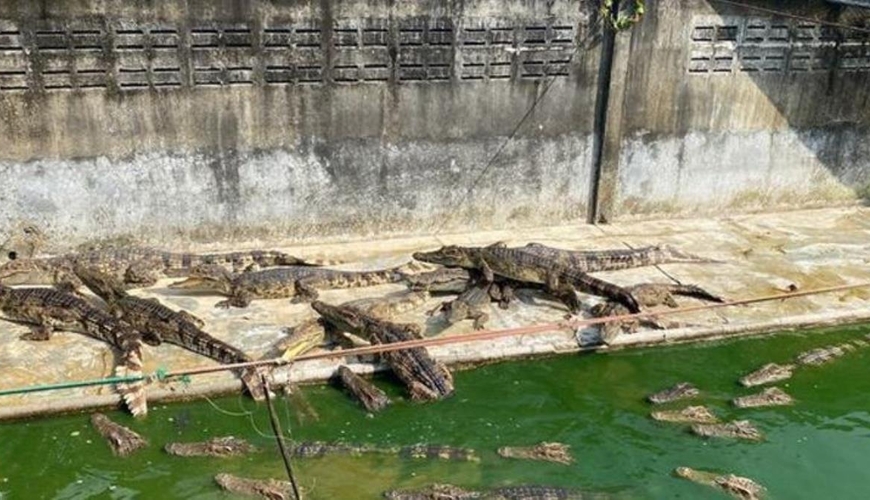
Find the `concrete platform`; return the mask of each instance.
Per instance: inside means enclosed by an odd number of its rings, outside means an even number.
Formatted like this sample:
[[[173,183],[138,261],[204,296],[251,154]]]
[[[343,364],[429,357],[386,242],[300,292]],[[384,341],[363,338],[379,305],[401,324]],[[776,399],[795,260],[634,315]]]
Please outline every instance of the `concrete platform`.
[[[697,284],[728,299],[742,299],[789,291],[870,282],[870,209],[863,206],[729,217],[715,220],[679,220],[591,226],[579,225],[535,229],[295,247],[286,246],[279,241],[250,243],[247,248],[272,248],[307,257],[341,259],[352,263],[337,267],[349,269],[371,269],[407,263],[411,252],[448,244],[483,245],[497,241],[518,244],[534,241],[554,246],[579,249],[636,247],[664,242],[693,253],[725,261],[721,264],[674,264],[638,269],[596,274],[621,285],[676,280]],[[668,318],[684,325],[670,330],[647,330],[619,337],[610,349],[763,333],[814,326],[867,321],[870,317],[870,288],[684,314]],[[0,321],[0,390],[110,376],[114,357],[109,346],[79,334],[58,333],[48,342],[28,342],[17,339],[26,328]],[[316,314],[309,306],[282,300],[255,301],[248,309],[223,310],[212,307],[221,297],[181,295],[165,286],[174,280],[167,279],[148,289],[134,291],[138,296],[158,298],[170,307],[188,310],[206,321],[205,330],[258,358],[268,354],[287,329]],[[591,347],[596,335],[593,327],[577,332],[562,331],[432,347],[429,352],[448,363],[472,363],[512,357],[577,351]],[[0,397],[0,420],[119,404],[110,385]],[[521,299],[506,310],[491,308],[490,329],[502,329],[561,321],[567,311],[559,304],[530,293],[520,292]],[[188,385],[178,382],[149,385],[149,400],[153,402],[240,390],[241,383],[229,372],[194,376]],[[214,362],[171,345],[146,348],[145,372],[215,366]],[[276,383],[324,380],[343,360],[312,360],[277,369],[274,374]],[[426,304],[404,315],[401,320],[424,323],[427,335],[462,335],[472,331],[470,320],[448,328],[436,318],[427,318],[423,312],[443,300],[435,297]],[[403,291],[402,285],[387,285],[362,289],[323,291],[322,300],[333,303]],[[210,251],[241,250],[214,245],[175,250]],[[353,363],[354,368],[364,373],[376,369],[372,365]],[[693,299],[680,299],[681,304],[690,305]],[[590,305],[600,299],[586,296]]]

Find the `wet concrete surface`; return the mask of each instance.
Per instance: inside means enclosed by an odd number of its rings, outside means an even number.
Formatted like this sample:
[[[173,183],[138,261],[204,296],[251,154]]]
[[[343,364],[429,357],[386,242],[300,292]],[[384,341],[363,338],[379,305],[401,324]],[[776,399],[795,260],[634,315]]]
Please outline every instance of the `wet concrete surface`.
[[[279,249],[303,257],[338,259],[349,263],[335,267],[354,270],[384,268],[410,261],[410,252],[436,248],[444,244],[483,245],[502,240],[512,246],[533,241],[566,249],[604,249],[666,244],[725,263],[681,264],[599,273],[595,276],[623,285],[651,282],[693,283],[730,300],[870,281],[870,210],[865,206],[737,216],[713,220],[675,220],[593,226],[581,225],[456,235],[290,247],[279,241],[253,243],[246,247]],[[870,287],[671,316],[666,321],[679,323],[678,329],[646,330],[618,337],[609,349],[752,334],[830,324],[866,321],[870,316]],[[0,364],[3,368],[0,390],[110,376],[114,355],[108,345],[79,334],[60,332],[44,343],[18,340],[26,327],[0,321]],[[187,310],[206,321],[206,331],[257,358],[270,355],[273,345],[287,335],[287,329],[315,315],[308,304],[293,304],[287,299],[254,301],[247,309],[220,309],[213,307],[223,297],[208,295],[190,295],[166,288],[174,279],[162,280],[152,287],[132,292],[143,297],[154,297],[173,308]],[[567,352],[596,347],[597,328],[589,327],[576,332],[555,330],[545,333],[431,347],[432,355],[449,363],[475,363],[510,357]],[[0,419],[117,404],[118,399],[110,385],[5,396],[0,396]],[[491,305],[488,329],[496,330],[563,321],[567,310],[560,304],[532,292],[523,291],[507,311]],[[149,401],[188,397],[239,390],[242,385],[234,375],[225,372],[194,376],[187,382],[153,383],[148,388]],[[356,371],[369,372],[376,366],[342,358],[301,362],[274,370],[275,383],[321,380],[331,375],[340,363],[349,363]],[[145,373],[212,366],[217,363],[172,345],[145,348]],[[473,331],[470,319],[449,327],[437,317],[427,317],[424,312],[453,297],[433,297],[425,304],[400,316],[396,320],[424,324],[426,336],[463,335]],[[334,303],[401,292],[404,285],[386,285],[369,288],[321,291],[321,300]],[[172,250],[231,251],[245,248],[210,245]],[[701,304],[693,299],[677,298],[682,306]],[[592,305],[601,299],[583,295],[584,303]]]

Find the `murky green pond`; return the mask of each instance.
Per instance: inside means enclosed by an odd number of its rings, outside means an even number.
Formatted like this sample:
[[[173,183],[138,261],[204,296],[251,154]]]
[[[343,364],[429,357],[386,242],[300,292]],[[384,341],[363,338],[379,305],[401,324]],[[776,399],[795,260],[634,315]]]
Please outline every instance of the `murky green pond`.
[[[301,413],[299,400],[280,400],[277,408],[286,432],[298,440],[337,440],[398,445],[426,442],[475,448],[481,461],[456,463],[405,459],[389,456],[331,457],[295,460],[296,471],[309,499],[378,499],[382,491],[444,481],[479,489],[527,483],[560,485],[613,494],[617,498],[728,498],[723,494],[673,477],[670,472],[679,465],[727,471],[751,477],[768,487],[770,499],[870,499],[870,385],[870,348],[852,352],[826,366],[802,368],[782,386],[799,401],[794,407],[738,410],[727,403],[732,397],[754,391],[737,386],[736,378],[768,361],[785,362],[802,350],[862,336],[870,331],[870,326],[699,345],[506,363],[456,373],[456,397],[434,404],[416,405],[397,399],[393,407],[372,418],[334,387],[312,386],[301,391],[310,411]],[[0,495],[1,499],[168,498],[231,498],[212,483],[214,474],[223,471],[245,476],[284,478],[264,407],[233,396],[212,401],[154,407],[145,421],[137,422],[118,412],[110,416],[148,437],[152,446],[126,459],[115,458],[84,415],[0,425]],[[702,401],[724,418],[750,418],[767,435],[764,443],[705,440],[690,435],[685,426],[651,421],[644,395],[685,379],[703,390]],[[169,457],[161,449],[169,441],[195,441],[221,435],[242,436],[263,447],[260,453],[241,458],[219,459]],[[529,445],[542,441],[559,441],[571,444],[577,460],[572,466],[500,459],[494,450],[502,445]],[[377,383],[397,397],[402,391],[386,376]]]

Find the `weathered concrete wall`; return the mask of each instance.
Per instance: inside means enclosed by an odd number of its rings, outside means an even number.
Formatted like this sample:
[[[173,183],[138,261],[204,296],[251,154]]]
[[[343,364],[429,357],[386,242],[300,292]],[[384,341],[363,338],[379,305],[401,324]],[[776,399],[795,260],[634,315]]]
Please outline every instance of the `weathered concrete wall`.
[[[862,27],[865,32],[836,29],[825,24],[702,0],[674,2],[649,2],[646,17],[632,31],[617,35],[598,209],[602,220],[681,214],[712,215],[762,209],[837,204],[866,196],[870,187],[870,11],[818,1],[787,2],[749,1],[753,6],[787,12],[791,15]]]
[[[268,238],[303,241],[529,226],[583,220],[593,191],[599,220],[709,214],[849,202],[870,194],[870,14],[867,10],[814,0],[797,2],[751,1],[751,5],[866,29],[854,31],[705,0],[651,2],[641,23],[615,39],[599,185],[593,188],[595,119],[602,51],[596,1],[545,0],[313,1],[171,0],[152,4],[122,1],[0,1],[0,172],[0,228],[10,229],[25,221],[41,226],[59,246],[123,236],[150,243]]]
[[[585,215],[591,167],[592,129],[599,55],[589,36],[596,11],[591,1],[441,0],[407,2],[322,0],[310,2],[221,0],[146,2],[45,0],[40,2],[5,0],[0,3],[0,172],[0,227],[13,227],[24,220],[38,224],[62,244],[129,235],[150,242],[188,237],[207,240],[275,236],[299,240],[482,227],[507,227],[571,220]],[[484,167],[545,89],[548,94],[489,168]]]

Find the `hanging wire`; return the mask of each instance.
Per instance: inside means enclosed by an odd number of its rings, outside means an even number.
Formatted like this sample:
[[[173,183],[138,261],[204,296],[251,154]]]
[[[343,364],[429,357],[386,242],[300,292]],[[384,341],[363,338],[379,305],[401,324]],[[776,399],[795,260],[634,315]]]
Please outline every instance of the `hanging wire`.
[[[470,184],[459,199],[449,204],[457,210],[467,202],[477,185],[490,170],[497,159],[531,116],[539,104],[543,101],[556,79],[555,74],[545,82],[543,89],[523,116],[519,120],[505,139],[472,180]],[[597,35],[597,30],[601,22],[600,16],[593,25],[589,27],[585,37],[577,43],[575,47],[570,53],[568,58],[556,73],[562,73],[569,67],[577,53],[590,41]],[[445,215],[431,236],[436,237],[446,226],[450,217]],[[458,187],[461,180],[456,180],[451,187],[451,191]]]
[[[287,449],[281,429],[272,401],[271,389],[267,378],[265,374],[261,374],[261,380],[264,387],[265,396],[271,424],[284,465],[293,490],[295,500],[301,500],[295,476],[292,468],[289,451]]]

